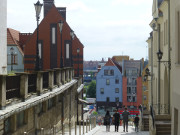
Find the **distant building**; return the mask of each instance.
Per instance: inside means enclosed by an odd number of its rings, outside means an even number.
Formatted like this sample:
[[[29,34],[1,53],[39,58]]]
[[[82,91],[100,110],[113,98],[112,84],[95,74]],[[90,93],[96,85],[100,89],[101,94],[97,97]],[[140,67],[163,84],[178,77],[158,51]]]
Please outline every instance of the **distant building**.
[[[129,60],[130,59],[129,56],[120,55],[118,56],[113,56],[112,59],[118,63],[118,64],[122,66],[123,61],[125,60]]]
[[[101,69],[98,73],[96,77],[96,99],[97,109],[98,111],[105,110],[113,111],[114,109],[122,107],[122,70],[121,66],[119,66],[116,62],[109,58],[107,62]]]
[[[127,60],[123,61],[123,106],[130,108],[128,109],[134,108],[132,109],[138,108],[141,103],[142,105],[142,79],[141,75],[142,61],[140,60]]]
[[[145,79],[146,71],[147,67],[148,69],[148,63],[143,70],[142,73],[143,80],[142,78],[142,98],[143,96],[142,100],[142,104],[145,109],[149,110],[149,89],[148,85],[150,80],[148,80],[148,75]]]
[[[7,74],[7,53],[6,55],[7,49],[7,37],[6,35],[7,31],[6,33],[7,29],[7,0],[1,0],[0,5],[0,19],[1,17],[0,22],[0,74]]]
[[[96,76],[98,72],[101,68],[102,67],[104,66],[107,61],[104,61],[103,57],[101,61],[84,61],[83,64],[83,72],[84,82],[88,82],[86,83],[93,81],[91,80],[96,80]]]
[[[8,28],[7,31],[7,59],[8,57],[7,62],[7,71],[10,72],[11,70],[15,72],[24,72],[24,54],[19,44],[19,36],[20,32],[10,28]],[[12,49],[12,53],[11,51]]]
[[[74,67],[74,70],[75,76],[82,75],[83,75],[83,50],[84,46],[75,34],[74,41],[72,38],[70,34],[71,30],[71,28],[67,22],[66,19],[66,8],[62,7],[56,7],[54,4],[54,0],[44,0],[44,17],[39,25],[39,48],[40,66],[41,70],[45,70],[57,68],[60,68],[61,58],[61,51],[62,51],[63,67]],[[35,70],[36,47],[37,31],[38,30],[35,30],[30,39],[26,42],[24,50],[25,57],[24,58],[24,62],[25,70],[30,72]],[[61,19],[64,22],[62,30],[62,50],[61,49],[61,38],[60,29],[58,23]],[[79,55],[77,51],[77,50],[79,47]]]

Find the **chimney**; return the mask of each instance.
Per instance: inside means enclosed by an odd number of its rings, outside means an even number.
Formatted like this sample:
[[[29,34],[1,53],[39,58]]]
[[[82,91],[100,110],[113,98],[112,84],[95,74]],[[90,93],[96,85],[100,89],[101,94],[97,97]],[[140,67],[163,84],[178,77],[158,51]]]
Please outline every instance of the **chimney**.
[[[54,4],[54,0],[43,0],[44,2],[44,18],[46,16],[48,12],[52,7]]]
[[[58,7],[58,9],[57,7],[58,11],[64,19],[66,22],[66,7]]]

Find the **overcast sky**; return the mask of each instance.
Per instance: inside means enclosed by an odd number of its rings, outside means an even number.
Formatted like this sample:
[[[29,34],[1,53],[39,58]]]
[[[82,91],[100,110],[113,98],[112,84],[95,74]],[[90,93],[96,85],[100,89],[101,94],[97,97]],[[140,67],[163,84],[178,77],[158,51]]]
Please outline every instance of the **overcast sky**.
[[[84,51],[84,60],[101,60],[102,57],[106,59],[115,55],[128,55],[132,58],[136,59],[147,58],[147,45],[146,41],[148,38],[151,31],[149,24],[152,19],[152,0],[55,0],[55,5],[58,7],[64,6],[67,7],[67,12],[66,19],[68,23],[75,32],[78,37],[85,46]],[[21,32],[33,32],[36,27],[36,22],[34,4],[38,0],[8,0],[8,27],[15,29]],[[43,8],[41,14],[41,20],[43,17]],[[41,4],[44,0],[40,0]]]

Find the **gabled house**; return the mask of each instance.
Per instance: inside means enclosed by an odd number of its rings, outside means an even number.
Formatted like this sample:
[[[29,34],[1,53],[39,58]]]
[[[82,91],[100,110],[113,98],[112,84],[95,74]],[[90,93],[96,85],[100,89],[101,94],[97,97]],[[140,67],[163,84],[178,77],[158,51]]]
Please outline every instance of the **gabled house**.
[[[7,71],[10,72],[12,71],[17,72],[24,72],[24,64],[23,57],[24,59],[24,54],[21,48],[20,49],[19,40],[19,36],[20,32],[16,30],[9,28],[7,30]]]
[[[106,110],[112,111],[117,108],[121,108],[122,106],[122,70],[121,66],[119,66],[116,62],[109,58],[107,62],[101,69],[98,73],[96,77],[96,100],[97,108],[99,112]]]
[[[39,25],[39,42],[38,44],[39,48],[40,66],[41,70],[45,70],[49,69],[60,68],[60,64],[61,52],[62,52],[63,60],[63,67],[70,67],[73,65],[75,69],[75,76],[76,76],[78,72],[78,68],[80,69],[78,74],[82,75],[83,73],[83,50],[84,46],[83,45],[79,40],[75,34],[75,36],[74,40],[71,38],[70,33],[71,29],[67,22],[66,21],[66,12],[65,8],[57,8],[54,4],[54,0],[44,0],[44,17]],[[26,42],[24,51],[25,55],[25,70],[28,71],[35,71],[36,49],[37,29],[36,29],[29,40]],[[64,22],[62,30],[62,50],[61,49],[61,38],[60,29],[58,23],[60,20]],[[79,49],[79,55],[77,52],[78,47]]]

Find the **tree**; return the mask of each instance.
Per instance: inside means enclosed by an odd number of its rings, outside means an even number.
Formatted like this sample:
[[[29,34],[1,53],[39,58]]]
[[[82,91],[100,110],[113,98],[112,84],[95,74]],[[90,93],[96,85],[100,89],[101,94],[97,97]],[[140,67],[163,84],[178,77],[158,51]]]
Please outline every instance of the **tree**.
[[[96,98],[96,81],[91,81],[91,83],[89,85],[87,92],[88,97],[92,98]]]

